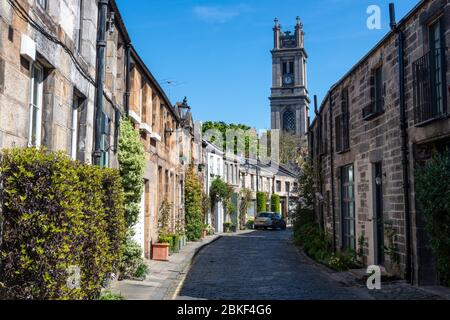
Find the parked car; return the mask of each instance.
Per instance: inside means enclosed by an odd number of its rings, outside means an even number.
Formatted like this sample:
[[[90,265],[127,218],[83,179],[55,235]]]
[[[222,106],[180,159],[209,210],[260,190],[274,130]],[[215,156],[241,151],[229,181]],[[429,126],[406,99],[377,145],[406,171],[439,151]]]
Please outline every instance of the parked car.
[[[263,212],[258,214],[254,222],[254,229],[269,229],[267,228],[286,230],[286,223],[282,216],[280,214],[271,212]]]

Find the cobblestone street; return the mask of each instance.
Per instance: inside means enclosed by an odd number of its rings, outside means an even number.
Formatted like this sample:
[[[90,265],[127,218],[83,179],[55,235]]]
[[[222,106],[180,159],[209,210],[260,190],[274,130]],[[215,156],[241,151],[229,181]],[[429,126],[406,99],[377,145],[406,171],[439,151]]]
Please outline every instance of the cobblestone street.
[[[370,291],[347,272],[335,272],[321,265],[317,264],[307,257],[291,242],[291,231],[270,231],[257,231],[240,235],[224,237],[203,249],[196,258],[184,282],[177,299],[238,300],[250,300],[254,299],[271,300],[340,300],[344,299],[373,300],[409,300],[429,300],[442,299],[442,297],[402,282],[382,283],[382,290]]]
[[[179,295],[179,299],[210,299],[214,300],[225,299],[247,300],[252,299],[278,300],[315,299],[361,299],[370,298],[360,290],[345,287],[330,277],[308,259],[299,254],[298,250],[291,242],[291,231],[272,231],[256,231],[245,235],[225,237],[205,248],[197,257],[187,277]]]

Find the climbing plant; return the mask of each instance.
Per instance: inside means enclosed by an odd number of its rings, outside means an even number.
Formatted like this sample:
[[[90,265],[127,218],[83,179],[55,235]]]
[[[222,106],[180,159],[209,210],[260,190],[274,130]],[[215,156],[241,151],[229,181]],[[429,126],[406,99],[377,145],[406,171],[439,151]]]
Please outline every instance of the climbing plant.
[[[141,200],[144,188],[145,150],[140,138],[138,131],[135,130],[131,122],[127,117],[123,117],[120,122],[118,148],[118,158],[124,196],[125,218],[128,229],[127,239],[124,243],[124,254],[120,265],[121,277],[134,277],[142,270],[146,268],[143,259],[143,251],[139,244],[133,240],[134,231],[133,227],[138,221]]]
[[[243,229],[247,228],[246,227],[247,221],[247,213],[250,206],[250,204],[252,200],[252,191],[246,188],[241,190],[240,195],[241,193],[241,199],[239,207],[240,228]]]
[[[185,192],[185,209],[186,231],[186,235],[189,241],[195,241],[201,238],[204,227],[204,220],[202,204],[202,199],[203,197],[201,180],[196,173],[194,165],[190,165],[186,173]]]
[[[125,195],[125,216],[128,227],[134,226],[137,222],[139,216],[141,199],[144,188],[145,151],[138,132],[134,128],[131,122],[128,118],[124,117],[121,121],[120,126],[120,131],[118,145],[118,157],[120,168],[120,172],[122,179],[122,183]]]
[[[223,181],[219,176],[212,183],[210,188],[210,192],[211,206],[214,207],[217,203],[222,202],[223,207],[225,212],[225,216],[228,217],[231,213],[236,211],[236,207],[231,200],[234,190],[232,186]]]
[[[417,197],[420,203],[420,209],[423,213],[426,223],[426,229],[430,237],[432,249],[437,259],[439,273],[443,284],[450,286],[450,150],[442,154],[438,154],[430,161],[417,169],[416,176],[416,189]]]

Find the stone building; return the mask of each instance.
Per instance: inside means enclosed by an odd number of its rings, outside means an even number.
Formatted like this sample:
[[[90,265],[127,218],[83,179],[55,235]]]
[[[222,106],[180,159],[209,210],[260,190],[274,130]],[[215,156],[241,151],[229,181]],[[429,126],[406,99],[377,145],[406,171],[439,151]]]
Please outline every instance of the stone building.
[[[87,163],[108,167],[118,168],[118,141],[120,118],[126,114],[139,132],[146,151],[145,188],[140,219],[135,228],[135,239],[142,245],[146,257],[151,257],[151,244],[158,240],[160,210],[164,199],[170,204],[170,232],[184,226],[184,175],[190,160],[201,161],[201,144],[199,136],[195,132],[191,113],[186,101],[173,106],[164,92],[134,48],[115,1],[61,0],[5,0],[0,2],[0,149],[11,147],[44,147],[53,151],[64,151],[74,159]]]
[[[92,162],[95,90],[97,10],[97,5],[94,1],[71,0],[13,0],[5,0],[0,2],[0,148],[38,146],[42,146],[52,150],[64,151],[74,159],[89,163]]]
[[[429,248],[422,214],[418,208],[415,193],[414,173],[418,163],[428,160],[434,152],[443,150],[450,143],[449,94],[448,84],[450,80],[448,46],[450,42],[450,4],[445,0],[422,0],[399,23],[392,23],[392,30],[331,88],[318,110],[309,130],[310,154],[317,171],[320,175],[317,184],[316,210],[318,219],[322,226],[333,238],[333,245],[338,250],[355,250],[363,255],[364,264],[383,266],[388,273],[399,275],[417,284],[437,284],[438,280],[434,259]],[[404,59],[400,59],[402,48]]]
[[[263,192],[267,194],[267,207],[270,212],[270,199],[271,195],[276,194],[280,196],[281,206],[281,215],[288,217],[295,204],[297,198],[297,183],[298,177],[296,173],[282,165],[277,164],[272,162],[270,165],[259,162],[248,160],[243,156],[225,153],[219,148],[204,139],[203,145],[206,167],[204,181],[205,192],[208,196],[212,181],[217,178],[221,178],[226,183],[233,187],[234,193],[231,200],[237,210],[231,213],[229,217],[225,216],[222,204],[220,202],[212,211],[210,217],[207,218],[209,224],[214,228],[216,232],[223,232],[223,222],[230,222],[239,227],[239,206],[242,199],[242,191],[246,189],[251,191],[251,202],[246,214],[249,219],[255,217],[256,213],[256,198],[257,192]]]
[[[307,54],[304,47],[304,37],[303,26],[297,16],[297,20],[294,35],[290,31],[282,32],[281,27],[277,19],[275,20],[274,35],[274,47],[272,51],[272,70],[273,76],[271,94],[270,98],[271,104],[271,128],[301,136],[306,134],[308,125],[307,121],[309,112],[309,100],[307,86],[307,72],[306,68],[307,58]]]

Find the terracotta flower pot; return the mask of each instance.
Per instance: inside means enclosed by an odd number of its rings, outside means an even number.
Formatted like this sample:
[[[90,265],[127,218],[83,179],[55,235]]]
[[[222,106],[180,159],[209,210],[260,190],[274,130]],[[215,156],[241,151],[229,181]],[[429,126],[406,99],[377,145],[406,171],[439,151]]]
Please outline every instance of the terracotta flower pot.
[[[203,238],[207,237],[208,235],[208,231],[207,230],[203,230]]]
[[[166,243],[156,243],[152,245],[152,260],[163,261],[168,261],[169,259],[169,252],[170,244]]]

